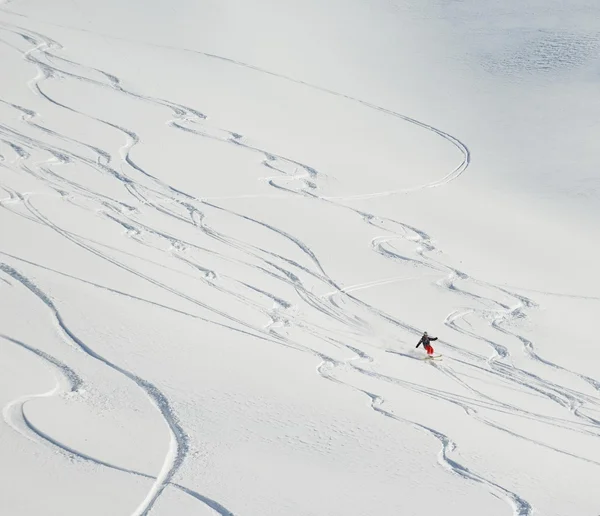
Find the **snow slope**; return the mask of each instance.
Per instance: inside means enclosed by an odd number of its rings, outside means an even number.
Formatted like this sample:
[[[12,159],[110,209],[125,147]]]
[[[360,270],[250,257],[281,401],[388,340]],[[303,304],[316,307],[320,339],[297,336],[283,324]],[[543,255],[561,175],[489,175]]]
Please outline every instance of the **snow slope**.
[[[600,174],[598,170],[600,9],[590,1],[465,2],[411,1],[171,1],[17,0],[0,5],[0,52],[4,73],[0,88],[0,364],[2,515],[480,515],[598,515],[597,481],[600,465],[600,353],[594,324],[600,311]],[[442,360],[425,362],[414,347],[424,329],[435,335]]]

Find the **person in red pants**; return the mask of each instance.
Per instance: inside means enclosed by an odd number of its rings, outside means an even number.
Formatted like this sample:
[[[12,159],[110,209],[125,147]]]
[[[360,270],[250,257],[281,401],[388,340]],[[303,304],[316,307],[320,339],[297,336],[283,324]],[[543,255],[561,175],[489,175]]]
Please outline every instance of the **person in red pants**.
[[[434,350],[430,343],[432,341],[438,340],[437,339],[437,337],[430,337],[427,332],[424,332],[423,336],[421,338],[416,347],[417,349],[422,343],[424,347],[424,348],[429,356],[433,356]]]

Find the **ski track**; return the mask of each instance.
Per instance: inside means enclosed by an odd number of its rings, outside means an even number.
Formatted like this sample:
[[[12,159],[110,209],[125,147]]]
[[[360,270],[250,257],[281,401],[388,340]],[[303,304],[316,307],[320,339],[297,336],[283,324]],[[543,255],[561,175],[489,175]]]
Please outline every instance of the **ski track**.
[[[374,412],[427,433],[440,442],[439,464],[465,480],[484,486],[489,492],[506,500],[515,516],[530,516],[534,508],[519,495],[450,458],[458,444],[441,431],[403,418],[384,408],[382,397],[336,378],[336,373],[346,370],[458,406],[480,423],[547,449],[598,465],[598,463],[516,433],[481,414],[482,410],[526,418],[599,438],[600,421],[584,413],[585,407],[600,409],[600,398],[559,385],[511,363],[514,350],[524,351],[533,364],[575,376],[600,392],[600,381],[574,372],[539,356],[532,342],[511,329],[513,322],[527,317],[527,310],[536,309],[536,302],[516,292],[520,289],[485,283],[430,256],[442,256],[425,231],[397,221],[353,208],[345,202],[393,195],[442,186],[460,177],[470,164],[470,149],[456,137],[426,123],[369,102],[235,60],[194,50],[172,48],[223,62],[350,101],[439,136],[458,150],[462,160],[440,179],[408,189],[337,196],[319,196],[319,183],[326,175],[303,162],[248,144],[239,132],[213,126],[204,111],[132,91],[110,73],[69,60],[61,54],[62,48],[57,41],[24,27],[1,22],[0,33],[20,40],[20,45],[0,39],[0,43],[18,52],[38,71],[28,85],[33,93],[53,106],[120,134],[125,143],[118,149],[108,150],[51,129],[38,112],[0,98],[0,105],[14,113],[16,124],[0,123],[0,140],[14,155],[14,159],[3,155],[0,166],[27,175],[56,192],[56,198],[85,208],[91,202],[97,215],[121,227],[127,236],[141,246],[167,253],[197,280],[255,309],[269,321],[265,327],[255,327],[128,265],[114,255],[122,252],[56,225],[35,203],[35,194],[0,184],[9,197],[0,201],[0,208],[50,229],[87,252],[191,304],[198,313],[178,309],[81,278],[2,252],[6,263],[0,263],[4,285],[24,287],[46,306],[66,342],[140,387],[160,413],[170,433],[170,446],[160,472],[155,476],[131,470],[82,454],[50,437],[27,420],[22,407],[32,398],[76,391],[84,381],[69,366],[39,350],[7,336],[0,337],[36,355],[59,373],[57,387],[45,394],[16,399],[3,409],[5,420],[25,437],[51,446],[81,460],[152,480],[152,486],[133,515],[147,515],[167,486],[179,489],[222,515],[233,514],[221,504],[175,482],[174,477],[185,460],[190,440],[159,387],[104,357],[78,338],[69,328],[52,298],[13,265],[17,261],[112,293],[169,310],[304,353],[309,353],[321,360],[316,372],[326,380],[337,382],[369,397]],[[282,195],[301,195],[309,202],[325,203],[356,215],[357,222],[372,225],[385,233],[371,241],[372,250],[390,261],[413,265],[420,276],[386,278],[344,288],[325,271],[316,253],[297,237],[269,223],[220,206],[217,199],[199,198],[172,187],[136,163],[130,152],[142,139],[136,131],[78,110],[52,97],[44,88],[44,82],[58,79],[80,81],[125,97],[170,111],[172,118],[162,122],[175,130],[245,150],[251,156],[259,155],[270,174],[262,179]],[[428,276],[439,277],[435,286],[477,306],[453,311],[444,322],[455,334],[483,343],[481,352],[468,351],[451,342],[441,341],[450,352],[444,364],[430,363],[435,369],[462,387],[469,395],[452,394],[376,372],[377,363],[367,351],[373,330],[367,318],[374,318],[415,339],[421,330],[360,299],[353,292]],[[453,364],[469,371],[483,372],[525,391],[538,394],[565,409],[565,418],[544,416],[507,403],[473,388]],[[289,256],[219,231],[210,223],[222,213],[271,233],[282,242],[292,244],[297,253]],[[206,255],[260,273],[292,289],[295,299],[285,299],[239,277],[232,277],[201,265]],[[60,174],[61,167],[75,164],[115,181],[132,198],[130,202],[114,199]],[[192,229],[215,246],[199,245],[148,225],[143,217],[146,209]],[[277,331],[281,327],[294,327],[320,345],[310,346]],[[315,323],[309,316],[293,309],[301,303],[334,324],[334,328]],[[477,334],[471,321],[488,324],[494,337]],[[416,356],[391,348],[390,354],[404,360],[414,360]],[[325,295],[313,294],[314,284],[330,288]],[[332,357],[340,350],[348,356],[343,361]],[[395,246],[396,241],[411,250],[408,255]],[[470,285],[487,294],[471,293]]]
[[[78,451],[58,441],[37,428],[27,417],[24,411],[24,407],[27,402],[34,399],[59,395],[68,395],[77,394],[84,386],[84,382],[80,376],[67,365],[54,357],[23,342],[5,335],[0,335],[0,338],[28,351],[41,359],[52,368],[53,372],[58,372],[56,386],[48,392],[40,394],[23,396],[7,404],[3,410],[4,420],[16,431],[34,443],[47,445],[70,459],[80,460],[95,465],[130,474],[155,481],[156,477],[148,474],[118,466],[98,459]],[[192,497],[206,505],[222,516],[232,516],[234,514],[217,502],[186,487],[170,481],[169,485]]]
[[[188,449],[188,437],[180,426],[171,408],[168,400],[162,392],[152,383],[137,376],[133,373],[115,364],[98,354],[75,335],[66,323],[52,300],[31,281],[16,270],[4,263],[0,263],[0,270],[22,285],[38,298],[51,312],[58,326],[68,341],[77,348],[84,352],[89,356],[134,382],[148,397],[161,414],[169,430],[171,439],[170,447],[161,471],[146,498],[134,513],[136,515],[143,515],[149,512],[164,489],[181,465]]]

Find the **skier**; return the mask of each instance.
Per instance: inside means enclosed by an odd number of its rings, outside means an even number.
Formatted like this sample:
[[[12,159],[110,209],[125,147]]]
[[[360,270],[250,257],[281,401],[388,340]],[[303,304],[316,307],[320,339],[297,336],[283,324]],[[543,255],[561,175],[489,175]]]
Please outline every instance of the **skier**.
[[[434,350],[430,343],[432,341],[434,341],[438,339],[437,337],[430,337],[427,332],[424,332],[423,336],[421,338],[416,347],[417,349],[422,343],[426,351],[429,356],[433,356]]]

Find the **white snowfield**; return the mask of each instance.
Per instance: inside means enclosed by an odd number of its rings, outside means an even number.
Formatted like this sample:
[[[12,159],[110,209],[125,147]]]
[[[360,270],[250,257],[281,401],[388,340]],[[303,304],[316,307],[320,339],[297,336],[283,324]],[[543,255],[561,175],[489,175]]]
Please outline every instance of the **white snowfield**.
[[[600,181],[600,4],[591,0],[462,0],[296,0],[16,0],[0,4],[0,405],[1,516],[289,516],[598,516],[600,512]],[[432,343],[442,359],[424,361],[424,348],[414,349],[424,330],[440,339]]]

